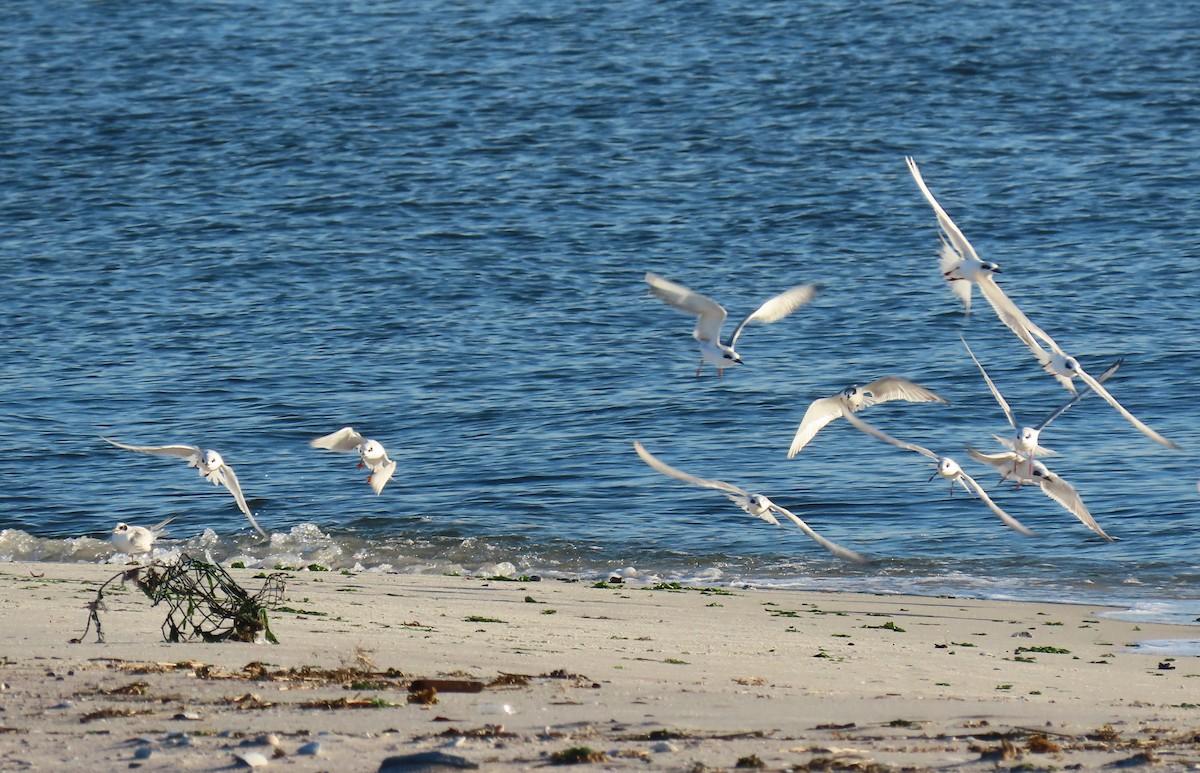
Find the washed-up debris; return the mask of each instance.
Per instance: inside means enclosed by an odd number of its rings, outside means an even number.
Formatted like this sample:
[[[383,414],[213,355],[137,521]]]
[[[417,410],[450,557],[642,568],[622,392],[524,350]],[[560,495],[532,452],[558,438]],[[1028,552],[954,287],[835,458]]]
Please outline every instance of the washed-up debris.
[[[398,705],[382,698],[352,698],[340,697],[335,699],[319,699],[298,704],[298,708],[313,709],[326,709],[330,710],[339,709],[384,708],[390,708]]]
[[[418,686],[418,682],[414,682],[409,688],[408,702],[413,704],[428,705],[432,705],[438,703],[437,693],[437,689],[430,685],[424,685]]]
[[[1043,733],[1039,733],[1028,737],[1026,744],[1027,748],[1030,752],[1044,754],[1054,754],[1062,752],[1062,747],[1050,739]]]
[[[80,722],[85,724],[94,721],[114,718],[139,716],[152,714],[152,710],[146,709],[118,708],[104,708],[85,714],[80,718]]]
[[[456,728],[449,728],[438,735],[449,738],[515,738],[518,734],[506,730],[504,725],[500,724],[485,724],[484,726],[465,730],[460,730]]]
[[[1000,739],[999,745],[994,747],[988,746],[981,744],[971,744],[968,748],[972,751],[979,754],[981,760],[1004,761],[1015,759],[1021,756],[1021,751],[1006,737]]]
[[[259,695],[252,693],[247,693],[236,698],[226,699],[226,702],[237,707],[240,710],[253,710],[270,708],[275,705],[273,702],[264,700]]]
[[[466,758],[437,751],[398,755],[386,758],[381,764],[378,773],[433,773],[437,771],[449,771],[465,769],[478,769],[479,765]]]
[[[381,671],[368,669],[356,666],[343,666],[336,668],[325,668],[313,666],[302,666],[285,669],[272,667],[258,661],[247,664],[239,674],[222,674],[210,673],[209,678],[244,678],[252,681],[285,682],[308,684],[342,684],[348,689],[358,690],[375,689],[401,689],[408,683],[408,679],[403,672],[392,668]]]
[[[609,759],[605,752],[594,750],[586,746],[577,746],[550,754],[550,763],[557,765],[567,765],[603,762]]]
[[[131,582],[150,598],[154,607],[163,602],[169,608],[162,629],[164,641],[181,642],[197,639],[207,642],[235,641],[256,642],[260,637],[272,643],[279,643],[268,626],[267,609],[276,607],[282,599],[284,591],[283,573],[269,574],[261,591],[252,595],[245,590],[219,565],[182,554],[176,561],[159,560],[121,572],[108,580],[98,589],[96,599],[88,605],[89,619],[83,635],[71,641],[79,643],[94,623],[98,642],[104,642],[99,613],[104,608],[104,592],[113,581]]]
[[[485,685],[482,681],[476,680],[448,679],[417,679],[410,683],[409,690],[415,692],[430,688],[440,692],[478,693],[483,691]]]

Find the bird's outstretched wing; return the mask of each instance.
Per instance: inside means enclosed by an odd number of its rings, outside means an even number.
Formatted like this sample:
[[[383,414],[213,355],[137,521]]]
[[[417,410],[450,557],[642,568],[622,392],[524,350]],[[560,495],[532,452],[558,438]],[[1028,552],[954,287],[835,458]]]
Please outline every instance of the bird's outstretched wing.
[[[910,172],[927,201],[933,209],[941,228],[945,233],[954,249],[958,251],[964,259],[980,262],[977,254],[972,246],[963,233],[940,205],[927,186],[913,157],[906,157],[906,162]]]
[[[310,443],[311,447],[341,452],[355,451],[364,440],[363,436],[351,427],[344,427],[336,432],[313,439]]]
[[[939,461],[940,457],[932,451],[920,445],[900,440],[866,422],[851,412],[844,416],[849,423],[865,433],[877,439],[903,449],[923,455],[935,461]]]
[[[984,368],[964,339],[960,338],[964,346],[982,374],[994,397],[1004,412],[1010,424],[1015,431],[1019,429],[1016,419],[1009,405],[1003,397],[992,381]]]
[[[983,488],[970,476],[966,472],[961,472],[960,477],[964,484],[968,486],[989,508],[996,515],[1000,518],[1002,522],[1010,528],[1025,536],[1033,536],[1033,532],[1009,515],[993,501]]]
[[[1105,532],[1094,519],[1073,486],[1059,476],[1049,471],[1037,470],[1038,482],[1043,492],[1070,512],[1082,523],[1088,528],[1106,540],[1111,542],[1117,540]]]
[[[166,527],[179,516],[171,516],[153,526],[150,529],[151,534],[155,537],[163,536],[166,532]]]
[[[796,431],[787,455],[789,459],[794,457],[819,431],[833,420],[849,413],[844,407],[843,399],[839,394],[831,397],[820,398],[812,402],[806,411],[802,420]]]
[[[734,330],[728,344],[732,348],[736,348],[736,343],[743,329],[751,322],[757,322],[766,324],[778,321],[788,316],[814,298],[817,292],[817,286],[809,284],[795,286],[770,299],[740,322]]]
[[[783,515],[791,521],[804,533],[828,551],[846,560],[856,563],[869,563],[869,559],[853,551],[843,547],[821,536],[801,519],[785,508],[774,504],[773,509]]]
[[[374,469],[369,479],[369,484],[374,492],[379,495],[387,482],[392,478],[396,468],[396,462],[388,459]]]
[[[909,402],[934,402],[947,403],[948,401],[931,391],[913,382],[895,376],[884,376],[866,385],[862,390],[868,394],[863,405],[868,406],[890,401],[901,400]]]
[[[1034,339],[1035,334],[1045,336],[1044,332],[1027,317],[1024,313],[1003,291],[991,276],[983,275],[976,281],[981,293],[991,306],[1002,323],[1007,327],[1028,347],[1036,353],[1041,348]]]
[[[1091,376],[1080,367],[1076,370],[1080,378],[1090,389],[1094,391],[1104,399],[1136,428],[1145,435],[1156,442],[1173,449],[1179,449],[1179,444],[1165,437],[1142,422],[1134,416],[1117,401],[1102,385],[1104,379],[1111,374],[1111,370],[1099,379]]]
[[[751,493],[737,486],[718,480],[703,479],[689,474],[667,464],[652,455],[640,442],[635,440],[634,445],[636,452],[643,461],[652,468],[665,475],[699,487],[721,491],[726,493],[749,497]]]
[[[252,515],[241,489],[238,479],[232,468],[228,464],[224,464],[221,470],[223,474],[224,483],[233,496],[241,512],[245,515],[256,532],[265,539],[269,539],[269,535],[261,528]]]
[[[698,317],[697,324],[693,334],[696,340],[720,343],[720,332],[727,315],[726,310],[714,300],[655,274],[647,272],[644,279],[650,287],[650,293],[677,309]]]
[[[1090,394],[1095,391],[1089,384],[1087,388],[1077,393],[1057,409],[1052,412],[1041,421],[1035,428],[1039,432],[1070,408]],[[1102,383],[1112,376],[1123,363],[1123,358],[1118,360],[1095,381],[1099,384]]]
[[[184,445],[148,446],[137,446],[124,444],[100,435],[102,440],[116,447],[136,452],[168,457],[178,458],[187,461],[194,466],[199,463],[203,452],[198,446]]]

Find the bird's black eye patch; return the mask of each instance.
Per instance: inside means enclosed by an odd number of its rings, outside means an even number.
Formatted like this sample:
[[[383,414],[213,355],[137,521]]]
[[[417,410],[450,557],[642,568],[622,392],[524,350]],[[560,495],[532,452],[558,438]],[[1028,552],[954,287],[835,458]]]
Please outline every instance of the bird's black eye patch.
[[[727,353],[723,355],[723,358],[727,360],[731,360],[733,356]]]

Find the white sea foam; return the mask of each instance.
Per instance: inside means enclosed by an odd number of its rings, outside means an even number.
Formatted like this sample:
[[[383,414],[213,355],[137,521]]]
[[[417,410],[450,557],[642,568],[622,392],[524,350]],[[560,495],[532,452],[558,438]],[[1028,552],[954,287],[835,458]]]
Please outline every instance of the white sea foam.
[[[1159,640],[1148,640],[1139,642],[1129,647],[1129,651],[1138,654],[1146,654],[1159,657],[1166,656],[1200,656],[1200,639],[1161,639]]]

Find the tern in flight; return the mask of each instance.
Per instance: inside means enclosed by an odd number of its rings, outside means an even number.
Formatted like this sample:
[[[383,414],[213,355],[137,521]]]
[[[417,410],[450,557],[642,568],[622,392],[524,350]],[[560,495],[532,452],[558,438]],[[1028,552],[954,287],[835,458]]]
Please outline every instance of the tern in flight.
[[[224,485],[233,496],[239,509],[248,519],[255,530],[265,539],[269,538],[267,534],[256,522],[247,504],[234,470],[225,462],[220,454],[214,450],[202,450],[199,446],[181,445],[153,446],[139,446],[127,445],[102,436],[101,438],[112,445],[126,450],[153,455],[178,458],[187,461],[189,467],[196,468],[202,477],[217,486]]]
[[[1011,439],[994,436],[1000,442],[1018,455],[1022,461],[1029,461],[1029,466],[1025,472],[1032,476],[1034,470],[1033,463],[1035,456],[1055,453],[1039,445],[1041,432],[1055,419],[1090,393],[1091,388],[1077,394],[1034,426],[1023,425],[1018,423],[1012,410],[993,382],[980,362],[964,339],[960,339],[980,371],[994,397],[1004,412],[1016,435]],[[1121,365],[1124,360],[1117,360],[1097,381],[1098,385],[1109,378]]]
[[[341,452],[357,451],[360,456],[359,469],[366,467],[371,471],[367,481],[375,493],[379,496],[385,484],[392,478],[397,463],[389,459],[383,445],[375,440],[365,438],[351,427],[345,427],[335,432],[315,439],[310,442],[311,447]]]
[[[644,279],[650,287],[650,293],[677,309],[698,317],[693,336],[700,344],[701,359],[696,375],[700,375],[705,362],[713,363],[721,377],[724,369],[744,363],[734,348],[744,328],[751,322],[772,323],[783,319],[811,300],[816,295],[817,287],[811,284],[797,285],[766,301],[737,325],[727,343],[721,341],[721,330],[727,316],[726,310],[714,300],[655,274],[647,273]]]
[[[990,261],[982,261],[966,237],[933,196],[926,184],[914,160],[906,156],[906,163],[919,188],[934,211],[940,228],[940,266],[943,277],[948,283],[950,288],[963,302],[966,314],[970,314],[972,285],[977,286],[983,296],[993,308],[1001,322],[1012,330],[1026,345],[1033,346],[1030,330],[1034,326],[1025,315],[997,284],[992,276],[1002,272],[998,264]]]
[[[788,452],[788,458],[792,458],[809,443],[821,429],[835,419],[844,417],[876,404],[898,400],[910,402],[933,402],[948,403],[945,399],[918,384],[893,376],[884,376],[862,387],[855,385],[847,388],[835,395],[815,400],[809,405],[795,434]]]
[[[967,452],[971,457],[996,469],[1003,479],[1015,481],[1018,487],[1025,485],[1038,485],[1044,493],[1074,515],[1081,523],[1106,540],[1117,541],[1099,526],[1073,486],[1059,476],[1049,470],[1041,460],[1032,460],[1027,469],[1025,460],[1012,450],[989,454],[967,447]]]
[[[926,185],[914,160],[906,156],[909,169],[923,194],[934,210],[943,234],[941,241],[941,270],[951,288],[962,300],[969,314],[972,284],[977,285],[1000,319],[1033,353],[1044,369],[1058,380],[1068,391],[1075,392],[1073,379],[1077,377],[1090,387],[1141,432],[1154,441],[1170,448],[1179,449],[1178,445],[1143,423],[1122,406],[1098,381],[1084,370],[1076,358],[1070,356],[1041,328],[1032,322],[998,286],[991,275],[1001,272],[995,263],[981,261],[970,243],[938,203]]]
[[[847,421],[862,431],[884,442],[922,455],[932,460],[936,469],[929,479],[940,476],[949,481],[953,493],[955,483],[961,484],[966,491],[973,492],[1008,527],[1025,536],[1033,536],[1032,532],[998,506],[978,483],[952,458],[941,456],[922,446],[897,439],[852,414],[845,415]]]
[[[842,547],[818,534],[801,519],[785,508],[778,505],[765,496],[752,493],[735,485],[718,480],[702,479],[679,470],[661,461],[648,452],[639,441],[634,441],[635,450],[641,459],[652,468],[665,475],[698,487],[720,491],[729,499],[749,514],[776,526],[780,525],[775,515],[779,513],[796,525],[800,530],[827,550],[844,559],[857,563],[867,563],[868,559],[855,552]]]
[[[1100,380],[1087,373],[1076,358],[1069,355],[1047,334],[1038,326],[1026,320],[1028,336],[1019,336],[1026,343],[1045,371],[1055,377],[1068,391],[1076,392],[1073,380],[1076,376],[1089,388],[1105,400],[1139,431],[1152,440],[1169,448],[1178,449],[1179,445],[1148,426],[1137,418],[1116,400],[1102,384]],[[1049,350],[1040,345],[1038,339],[1045,343]]]

